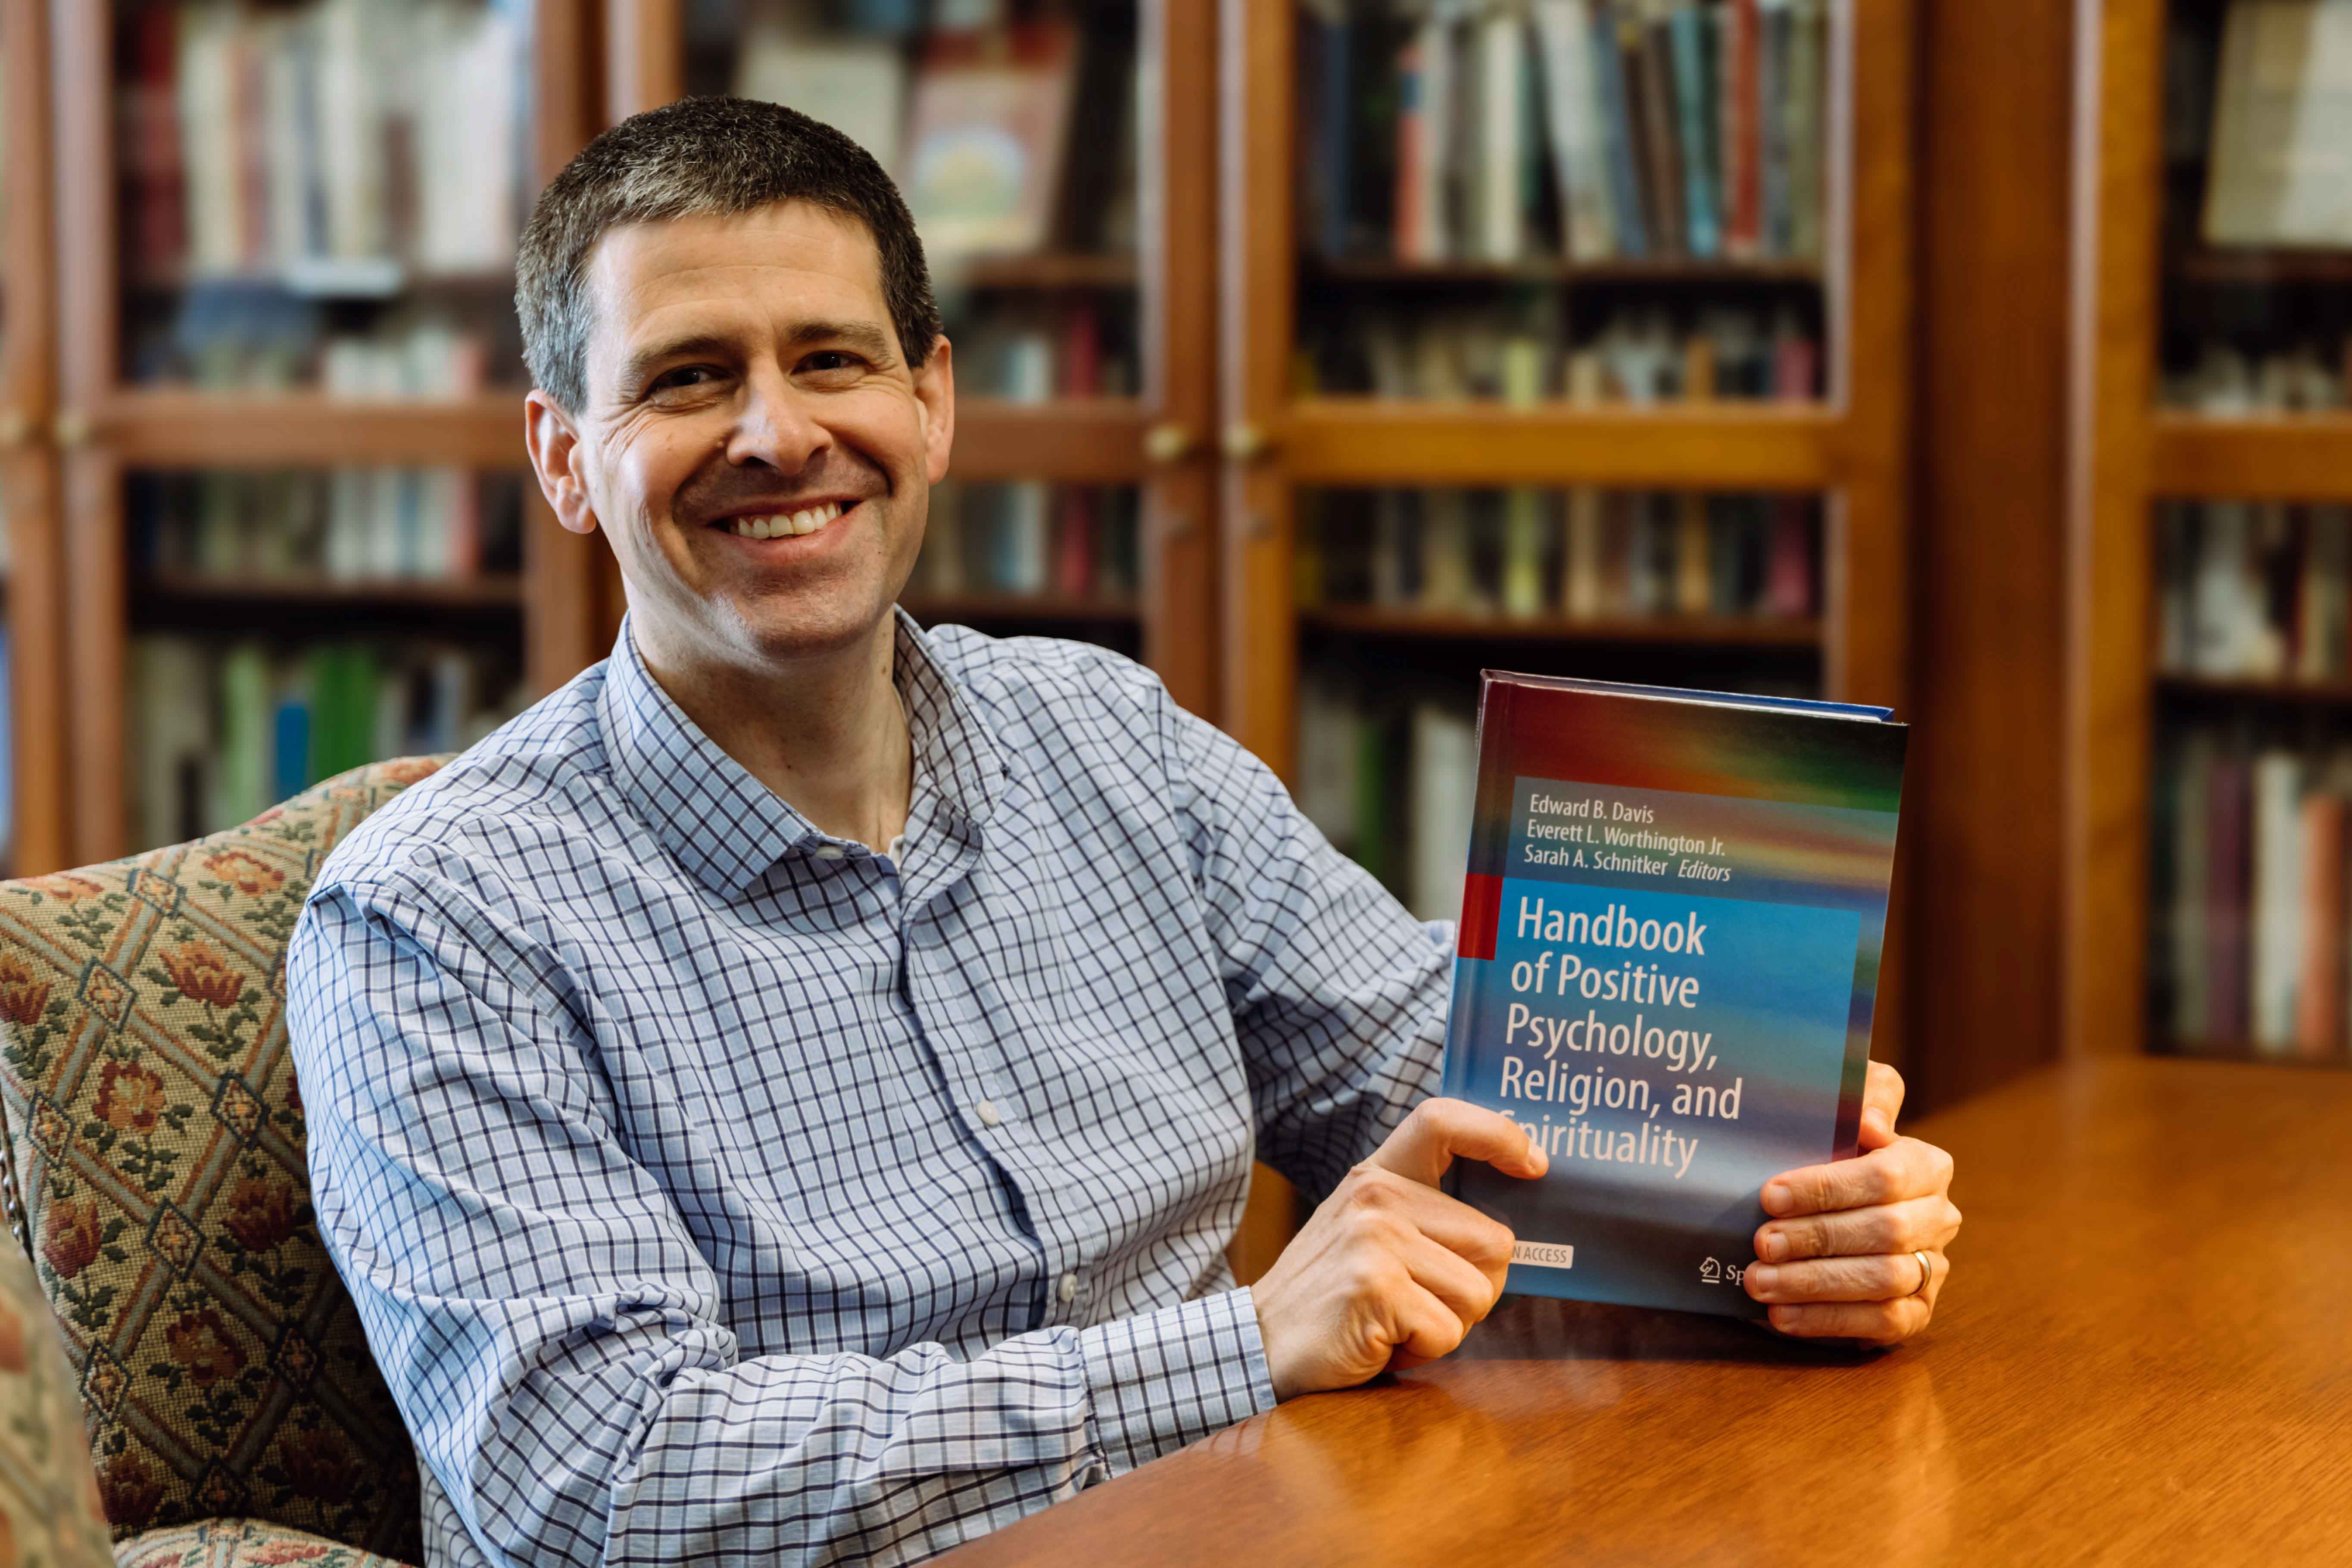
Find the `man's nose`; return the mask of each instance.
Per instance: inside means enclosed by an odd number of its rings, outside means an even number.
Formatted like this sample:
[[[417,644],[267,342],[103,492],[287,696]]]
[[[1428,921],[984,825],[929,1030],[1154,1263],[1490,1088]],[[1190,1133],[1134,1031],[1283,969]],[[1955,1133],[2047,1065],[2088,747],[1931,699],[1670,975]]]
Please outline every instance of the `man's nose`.
[[[747,378],[735,427],[730,433],[725,454],[734,465],[764,464],[784,473],[796,473],[833,443],[830,434],[813,416],[813,412],[781,368],[771,366],[755,369]]]

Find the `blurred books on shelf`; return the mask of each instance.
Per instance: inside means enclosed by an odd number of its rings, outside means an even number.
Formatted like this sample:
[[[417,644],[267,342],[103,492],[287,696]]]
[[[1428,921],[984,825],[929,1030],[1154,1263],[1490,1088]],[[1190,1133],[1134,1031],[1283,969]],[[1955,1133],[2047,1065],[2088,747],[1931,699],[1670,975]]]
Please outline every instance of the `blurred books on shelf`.
[[[2287,350],[2251,354],[2227,343],[2206,342],[2192,368],[2163,381],[2163,397],[2168,405],[2217,416],[2280,416],[2340,410],[2352,405],[2352,334],[2326,343],[2305,341]]]
[[[2153,1008],[2158,1034],[2185,1051],[2216,1050],[2322,1059],[2346,1057],[2347,1007],[2347,813],[2352,810],[2352,738],[2342,733],[2286,744],[2240,721],[2179,725],[2158,748],[2154,813]]]
[[[515,580],[521,570],[522,479],[517,475],[447,468],[341,468],[311,469],[140,472],[126,482],[130,562],[137,580],[211,584],[232,589],[267,589],[270,584],[308,584],[352,588],[396,581],[439,582],[459,585],[488,579]]]
[[[1828,16],[1827,0],[1511,0],[1412,5],[1370,0],[1303,0],[1299,88],[1301,234],[1307,247],[1330,258],[1380,256],[1426,265],[1549,258],[1576,265],[1630,259],[1733,263],[1819,258],[1823,241]]]
[[[128,377],[221,386],[284,388],[325,380],[353,341],[401,344],[419,333],[473,338],[470,370],[365,378],[370,393],[443,395],[449,376],[480,384],[483,362],[506,363],[516,345],[510,305],[512,248],[524,212],[530,56],[522,8],[477,0],[311,0],[291,5],[185,0],[124,7],[120,14],[117,127]],[[429,313],[384,322],[385,308],[413,296],[431,296]]]
[[[1517,405],[1559,398],[1581,405],[1722,400],[1810,400],[1822,394],[1821,342],[1792,308],[1782,307],[1768,317],[1756,310],[1721,305],[1678,312],[1663,306],[1617,307],[1599,315],[1598,328],[1571,332],[1569,314],[1541,297],[1499,305],[1453,305],[1410,311],[1373,307],[1310,321],[1300,364],[1301,392],[1444,400],[1497,399]]]
[[[1139,491],[1132,487],[1020,482],[966,485],[951,480],[932,489],[925,542],[906,592],[908,600],[954,600],[970,596],[1026,596],[1069,606],[1098,604],[1108,616],[1132,614],[1138,584]]]
[[[2352,0],[2229,0],[2214,73],[2208,173],[2201,215],[2201,236],[2213,246],[2352,247]]]
[[[1800,496],[1623,491],[1578,489],[1322,490],[1303,496],[1297,568],[1302,610],[1360,605],[1410,616],[1494,617],[1500,632],[1514,619],[1604,623],[1669,617],[1802,621],[1819,613],[1821,508],[1817,498]]]
[[[525,699],[513,658],[499,650],[412,640],[327,640],[296,643],[152,634],[133,638],[129,663],[131,822],[142,845],[179,842],[241,822],[318,781],[368,761],[463,749],[520,710]]]

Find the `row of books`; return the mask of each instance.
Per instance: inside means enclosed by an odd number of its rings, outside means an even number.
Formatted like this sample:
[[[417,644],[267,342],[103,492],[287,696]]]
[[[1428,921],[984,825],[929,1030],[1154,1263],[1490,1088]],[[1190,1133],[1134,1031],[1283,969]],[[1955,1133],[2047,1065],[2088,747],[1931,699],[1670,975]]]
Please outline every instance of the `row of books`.
[[[520,572],[523,480],[517,475],[448,468],[341,468],[314,469],[167,471],[135,474],[126,484],[131,564],[149,576],[183,576],[230,583],[318,580],[344,584],[389,579],[463,579]]]
[[[1139,491],[1126,486],[1053,485],[1036,481],[965,486],[950,479],[932,490],[925,542],[907,590],[908,597],[951,597],[972,594],[1114,599],[1134,595],[1137,589]]]
[[[522,378],[521,358],[510,306],[503,290],[481,300],[463,319],[457,310],[394,308],[357,329],[341,321],[351,312],[287,293],[273,285],[232,281],[201,284],[171,299],[165,309],[129,312],[127,375],[136,382],[185,384],[210,390],[275,391],[314,385],[331,396],[358,398],[453,398],[481,391],[493,381],[512,384]]]
[[[1034,8],[1016,20],[1000,5],[939,5],[931,32],[917,34],[912,5],[893,6],[880,26],[871,0],[837,10],[816,0],[768,0],[744,18],[730,89],[738,96],[785,104],[844,131],[895,175],[935,268],[951,293],[959,267],[970,257],[1032,252],[1047,247],[1085,251],[1133,247],[1135,231],[1135,62],[1133,32],[1104,26],[1101,14],[1087,9],[1084,27],[1066,8]]]
[[[1028,301],[992,310],[951,333],[959,393],[1027,402],[1096,396],[1133,396],[1139,387],[1133,301],[1121,308],[1107,308],[1092,299]]]
[[[1365,669],[1359,664],[1320,660],[1309,663],[1301,679],[1297,805],[1332,844],[1381,881],[1420,919],[1458,919],[1477,775],[1475,680],[1452,682]],[[1757,669],[1715,684],[1759,695],[1798,697],[1819,695],[1811,684],[1780,672]]]
[[[1669,616],[1756,616],[1799,620],[1818,613],[1821,503],[1806,497],[1580,489],[1321,491],[1306,497],[1297,565],[1305,605],[1365,605],[1429,614],[1603,620]]]
[[[2170,738],[2159,752],[2155,804],[2155,1014],[2159,1027],[2182,1042],[2252,1042],[2258,1049],[2284,1056],[2328,1058],[2347,1055],[2352,963],[2347,963],[2347,850],[2352,845],[2352,749],[2302,750],[2252,743],[2248,738],[2198,726]]]
[[[1826,0],[1434,0],[1412,5],[1367,0],[1306,0],[1301,47],[1301,199],[1305,235],[1331,256],[1376,253],[1415,263],[1509,262],[1549,254],[1577,263],[1648,258],[1717,259],[1815,258],[1822,252],[1828,51]]]
[[[416,641],[374,643],[340,640],[290,646],[151,633],[133,639],[129,668],[131,816],[141,844],[163,845],[236,825],[316,782],[372,760],[453,751],[471,744],[520,710],[525,698],[509,651]]]
[[[2160,503],[2158,510],[2158,664],[2165,672],[2209,678],[2325,682],[2352,679],[2352,506],[2215,500]]]
[[[1572,335],[1538,311],[1534,321],[1493,309],[1350,312],[1318,325],[1305,352],[1312,392],[1445,400],[1494,399],[1519,405],[1559,397],[1579,405],[1734,399],[1811,399],[1822,394],[1822,345],[1792,309],[1765,315],[1738,308],[1709,308],[1681,318],[1662,308],[1619,309],[1601,317],[1598,331]]]
[[[183,0],[123,9],[118,110],[125,204],[124,254],[132,280],[174,284],[187,277],[259,276],[307,295],[382,298],[399,291],[408,274],[495,274],[509,267],[522,213],[530,57],[520,7],[476,0],[308,0],[290,5],[232,0]]]
[[[2331,411],[2352,405],[2352,334],[2332,346],[2305,342],[2285,351],[2255,354],[2223,342],[2207,342],[2191,368],[2164,379],[2162,395],[2167,404],[2221,417]]]

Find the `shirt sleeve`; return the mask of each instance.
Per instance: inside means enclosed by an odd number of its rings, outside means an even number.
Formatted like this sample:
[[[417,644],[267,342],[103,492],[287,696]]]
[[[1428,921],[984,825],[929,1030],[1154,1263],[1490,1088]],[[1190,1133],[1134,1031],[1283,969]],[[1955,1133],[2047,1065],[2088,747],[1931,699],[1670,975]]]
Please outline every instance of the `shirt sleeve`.
[[[930,1342],[887,1355],[743,1356],[726,1323],[716,1275],[654,1173],[631,1159],[593,1039],[593,1005],[544,933],[495,916],[445,882],[321,889],[301,919],[289,957],[289,1011],[318,1222],[424,1462],[475,1548],[491,1563],[650,1564],[908,1560],[936,1552],[1272,1405],[1272,1394],[1249,1295],[1236,1290],[1084,1329],[1063,1325],[1015,1336],[965,1362]]]
[[[1231,738],[1171,704],[1165,720],[1176,803],[1249,1073],[1260,1157],[1318,1201],[1336,1187],[1349,1167],[1372,1152],[1414,1105],[1438,1089],[1451,979],[1451,944],[1444,927],[1423,927],[1368,873],[1336,850],[1296,805],[1276,774]]]

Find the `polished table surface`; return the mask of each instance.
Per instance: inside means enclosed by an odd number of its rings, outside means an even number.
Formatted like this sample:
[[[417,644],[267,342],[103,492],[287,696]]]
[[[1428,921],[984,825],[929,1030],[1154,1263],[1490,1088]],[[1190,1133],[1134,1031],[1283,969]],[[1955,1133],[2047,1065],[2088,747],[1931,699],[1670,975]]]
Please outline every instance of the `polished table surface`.
[[[1837,1353],[1791,1345],[1733,1320],[1511,1298],[1449,1359],[1360,1389],[1298,1399],[949,1554],[954,1568],[1013,1563],[1480,1565],[1519,1563],[1805,1564],[2352,1563],[2352,1072],[2131,1058],[2051,1070],[1910,1128],[1956,1154],[1954,1197],[1966,1217],[1936,1321],[1920,1338],[1887,1354]]]

